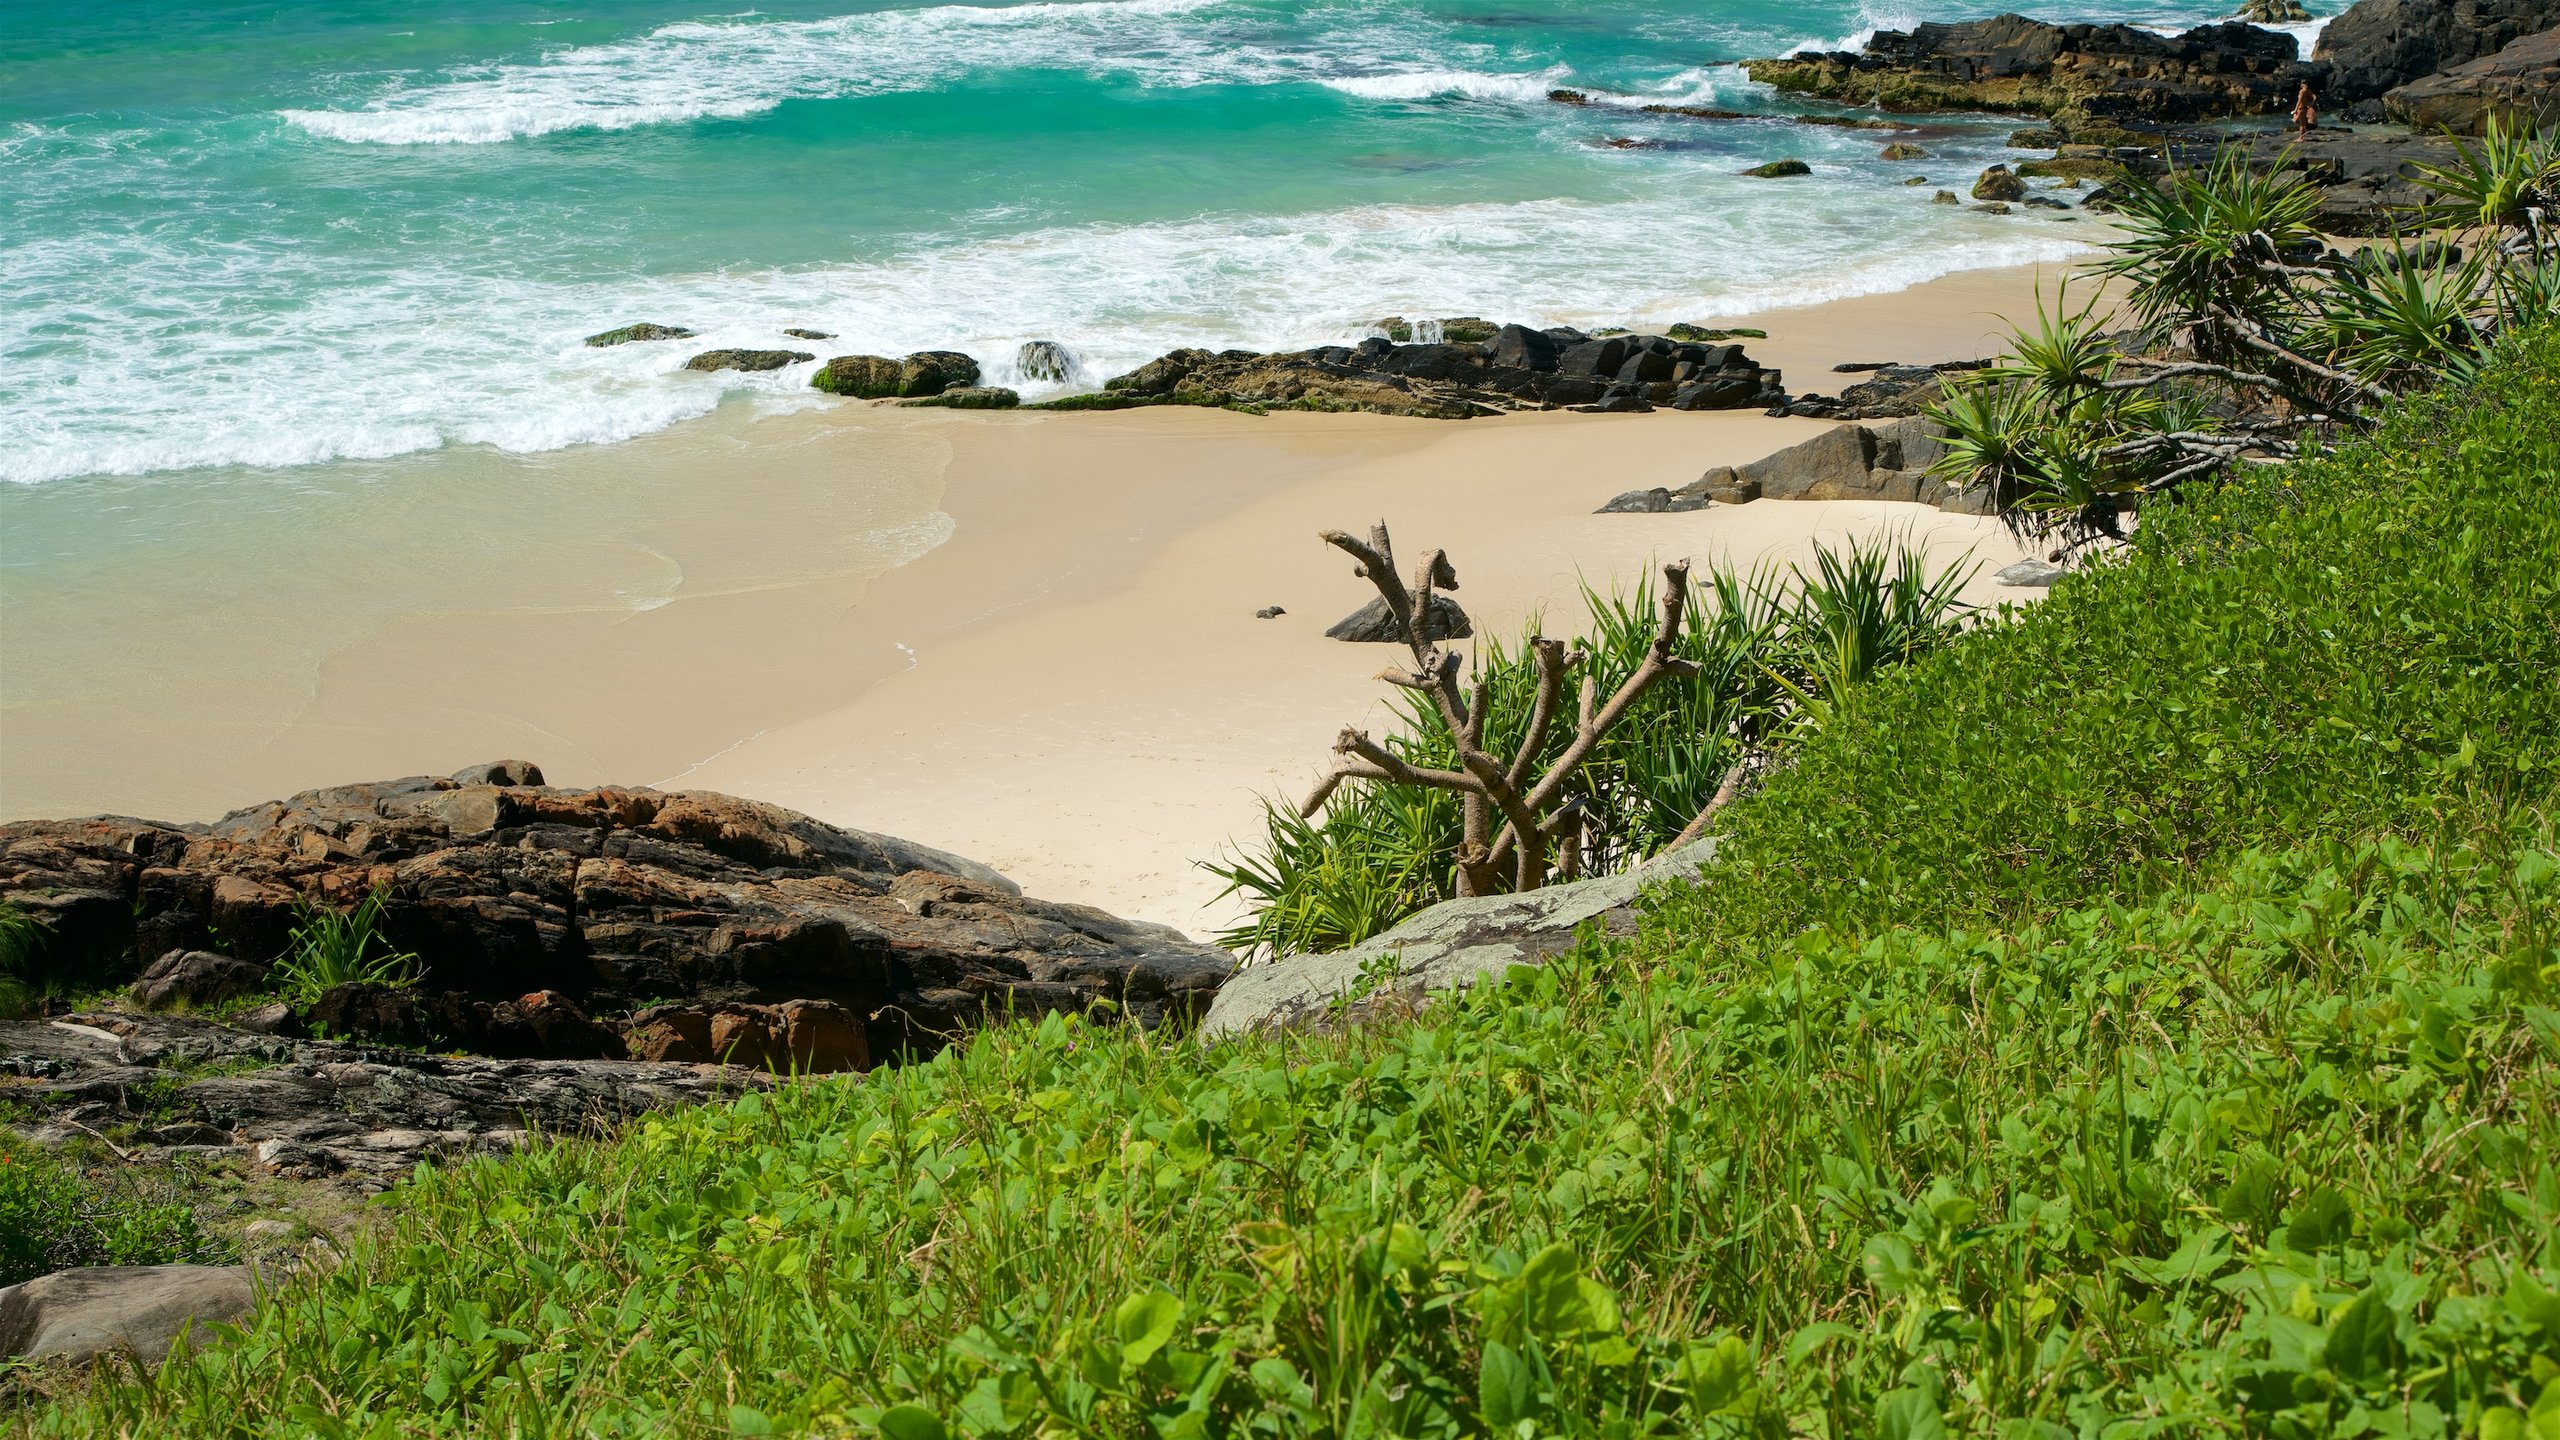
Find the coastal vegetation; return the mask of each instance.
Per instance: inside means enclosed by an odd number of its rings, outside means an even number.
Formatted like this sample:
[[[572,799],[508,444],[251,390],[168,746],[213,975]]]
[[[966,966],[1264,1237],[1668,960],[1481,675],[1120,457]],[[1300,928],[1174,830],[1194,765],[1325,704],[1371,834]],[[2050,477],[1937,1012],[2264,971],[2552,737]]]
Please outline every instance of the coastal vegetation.
[[[2121,560],[2066,580],[2046,603],[1854,689],[1725,820],[1717,865],[1643,927],[1393,1024],[1213,1045],[1060,1017],[988,1031],[927,1061],[651,1118],[623,1135],[419,1173],[340,1269],[277,1293],[240,1338],[177,1357],[151,1378],[107,1373],[17,1423],[39,1434],[183,1434],[1582,1435],[2547,1434],[2560,1410],[2560,1069],[2560,847],[2551,816],[2560,708],[2560,336],[2545,327],[2496,337],[2467,381],[2379,406],[2376,426],[2322,456],[2243,470],[2201,499],[2148,511]]]

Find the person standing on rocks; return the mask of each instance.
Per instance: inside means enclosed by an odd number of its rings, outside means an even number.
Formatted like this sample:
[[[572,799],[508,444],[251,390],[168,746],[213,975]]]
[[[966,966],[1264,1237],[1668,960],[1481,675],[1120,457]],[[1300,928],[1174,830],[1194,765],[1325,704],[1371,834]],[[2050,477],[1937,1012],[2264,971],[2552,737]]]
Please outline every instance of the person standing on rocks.
[[[2291,119],[2297,135],[2307,137],[2316,126],[2318,114],[2314,92],[2306,80],[2299,85],[2296,99],[2291,112]]]

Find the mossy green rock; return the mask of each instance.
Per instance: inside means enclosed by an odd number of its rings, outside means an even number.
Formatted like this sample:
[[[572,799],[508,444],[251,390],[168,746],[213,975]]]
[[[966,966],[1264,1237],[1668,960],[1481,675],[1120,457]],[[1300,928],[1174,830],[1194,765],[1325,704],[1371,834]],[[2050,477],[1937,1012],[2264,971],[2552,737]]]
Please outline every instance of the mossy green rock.
[[[1894,142],[1883,147],[1880,153],[1881,158],[1890,161],[1914,160],[1929,157],[1929,152],[1920,146],[1905,142]]]
[[[589,347],[601,348],[629,343],[691,338],[698,332],[682,327],[661,325],[647,322],[639,322],[585,337],[584,344]]]
[[[1993,202],[2007,202],[2024,200],[2027,188],[2018,173],[2011,171],[2006,165],[1996,164],[1984,171],[1971,190],[1972,198],[1978,201]]]
[[[1807,175],[1811,173],[1811,167],[1801,159],[1785,158],[1741,171],[1744,176],[1755,178],[1782,178]]]
[[[833,358],[810,379],[812,387],[827,393],[853,398],[884,398],[899,394],[901,363],[886,357],[867,355],[852,355]]]
[[[1020,395],[1012,389],[1000,387],[953,387],[935,395],[901,401],[904,406],[964,409],[1010,409],[1020,406]]]
[[[2016,167],[2015,174],[2023,177],[2091,181],[2112,180],[2123,168],[2115,161],[2076,157],[2058,157],[2052,159],[2023,162]]]

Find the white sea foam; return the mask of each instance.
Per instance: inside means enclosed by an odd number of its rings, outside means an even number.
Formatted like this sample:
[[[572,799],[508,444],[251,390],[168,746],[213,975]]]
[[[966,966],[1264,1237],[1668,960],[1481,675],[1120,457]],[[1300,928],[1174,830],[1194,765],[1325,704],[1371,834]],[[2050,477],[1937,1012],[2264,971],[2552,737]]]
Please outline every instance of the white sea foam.
[[[1537,103],[1567,78],[1570,71],[1559,65],[1532,74],[1492,74],[1473,71],[1445,69],[1320,78],[1318,83],[1336,91],[1366,99],[1389,100],[1420,100],[1452,95],[1468,98],[1525,103]]]
[[[1293,69],[1288,58],[1221,42],[1191,19],[1222,0],[1079,0],[997,7],[952,5],[786,22],[751,17],[670,24],[634,39],[560,50],[530,62],[490,66],[378,96],[356,109],[286,109],[282,118],[323,139],[398,145],[492,143],[574,129],[607,130],[758,114],[791,100],[851,97],[931,89],[971,71],[1061,69],[1128,75],[1141,83],[1184,85],[1220,80],[1253,83]]]
[[[626,438],[702,413],[732,394],[786,404],[806,395],[807,364],[765,374],[682,372],[683,358],[704,348],[782,346],[785,324],[834,331],[827,354],[960,348],[1007,381],[1020,343],[1036,337],[1068,344],[1090,377],[1118,373],[1178,345],[1291,348],[1349,336],[1376,313],[1479,314],[1544,323],[1658,322],[1896,289],[1958,269],[2062,258],[2087,249],[2066,226],[1949,212],[1903,190],[1805,184],[1776,204],[1766,187],[1727,175],[1720,157],[1669,170],[1640,199],[1347,207],[1293,215],[1073,227],[944,242],[862,263],[572,286],[432,263],[373,278],[340,276],[287,248],[234,258],[222,284],[207,284],[208,256],[135,236],[85,258],[117,284],[0,313],[0,353],[15,357],[0,381],[0,478],[22,482],[228,464],[287,465],[473,443],[521,452]],[[689,324],[697,340],[588,349],[579,336],[637,316]],[[32,269],[28,247],[0,254],[0,290]]]

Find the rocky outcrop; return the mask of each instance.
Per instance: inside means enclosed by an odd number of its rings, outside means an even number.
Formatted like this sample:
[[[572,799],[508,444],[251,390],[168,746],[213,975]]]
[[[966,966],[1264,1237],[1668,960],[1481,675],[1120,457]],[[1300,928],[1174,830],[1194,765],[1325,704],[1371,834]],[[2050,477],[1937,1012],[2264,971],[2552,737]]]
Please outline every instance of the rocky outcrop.
[[[1232,965],[1229,955],[1165,928],[1028,897],[987,866],[894,838],[830,826],[791,811],[708,792],[548,788],[533,767],[520,764],[312,791],[194,826],[115,818],[0,825],[0,893],[44,926],[44,962],[86,989],[124,983],[170,949],[211,949],[261,964],[284,952],[302,904],[347,908],[380,890],[382,941],[419,957],[418,994],[521,1009],[528,992],[552,991],[602,1021],[651,999],[772,1004],[795,999],[828,999],[862,1015],[872,1058],[929,1050],[984,1016],[1087,1009],[1103,1001],[1144,1026],[1200,1011]]]
[[[1745,169],[1739,173],[1748,178],[1785,178],[1809,175],[1812,168],[1801,159],[1785,158]]]
[[[1982,110],[2180,120],[2279,113],[2291,105],[2298,83],[2324,79],[2322,68],[2301,63],[2293,38],[2238,22],[2200,26],[2171,38],[2126,25],[2056,25],[2009,14],[1960,24],[1926,23],[1909,32],[1878,31],[1861,52],[1802,53],[1790,58],[1744,62],[1750,77],[1784,91],[1897,111]]]
[[[585,337],[584,344],[590,347],[609,347],[629,343],[691,338],[698,332],[686,328],[639,322]]]
[[[2501,50],[2394,89],[2382,97],[2386,113],[2393,119],[2424,130],[2474,135],[2482,133],[2491,115],[2528,127],[2560,122],[2560,27],[2518,39]]]
[[[787,327],[780,332],[787,337],[813,341],[822,341],[836,338],[834,332],[825,332],[807,328]]]
[[[213,1339],[216,1327],[234,1324],[252,1313],[256,1297],[248,1269],[236,1266],[162,1265],[89,1267],[58,1272],[0,1289],[0,1358],[82,1364],[110,1355],[124,1355],[151,1365],[165,1358],[183,1331],[197,1347]]]
[[[2374,236],[2409,227],[2408,208],[2429,202],[2434,193],[2412,178],[2418,163],[2444,164],[2456,159],[2454,143],[2438,136],[2321,129],[2304,138],[2287,133],[2258,135],[2251,140],[2250,163],[2261,171],[2301,173],[2319,188],[2319,201],[2311,220],[2324,233],[2345,236]],[[2208,147],[2189,147],[2173,152],[2180,166],[2197,166],[2211,161]]]
[[[936,350],[911,353],[900,362],[899,395],[906,397],[935,396],[956,388],[976,386],[981,378],[980,368],[972,358],[960,352]]]
[[[1805,418],[1862,420],[1889,419],[1918,415],[1941,398],[1946,375],[1980,369],[1983,362],[1948,362],[1933,366],[1875,365],[1864,368],[1866,380],[1845,387],[1837,397],[1812,392],[1795,398],[1787,406],[1787,414]]]
[[[2311,58],[2325,64],[2328,74],[2323,100],[2333,107],[2384,96],[2388,91],[2502,51],[2517,40],[2560,25],[2560,0],[2360,0],[2322,29]]]
[[[1559,408],[1649,409],[1659,405],[1679,409],[1764,408],[1782,399],[1779,372],[1756,365],[1738,345],[1676,340],[1662,335],[1594,335],[1575,329],[1504,325],[1487,340],[1400,345],[1383,337],[1289,354],[1181,349],[1107,382],[1104,393],[1048,402],[1042,409],[1104,409],[1156,404],[1361,411],[1454,419],[1521,409]]]
[[[1586,923],[1613,933],[1632,932],[1639,897],[1653,886],[1693,882],[1715,851],[1712,837],[1619,875],[1557,885],[1522,894],[1452,900],[1430,907],[1377,937],[1343,952],[1287,958],[1241,970],[1221,994],[1200,1028],[1204,1041],[1258,1032],[1326,1025],[1419,1007],[1433,994],[1499,979],[1517,965],[1536,965],[1570,948]]]
[[[777,350],[734,349],[718,349],[697,354],[688,360],[683,368],[689,371],[712,372],[727,370],[762,372],[782,369],[792,364],[814,360],[816,356],[808,352]]]
[[[534,1130],[557,1136],[590,1133],[646,1111],[718,1100],[776,1083],[772,1073],[742,1066],[607,1060],[512,1060],[431,1054],[344,1041],[278,1037],[196,1019],[92,1011],[49,1020],[0,1022],[0,1073],[22,1077],[6,1092],[23,1115],[18,1131],[38,1144],[60,1143],[104,1131],[122,1132],[127,1159],[217,1162],[365,1191],[383,1189],[422,1162],[514,1149]]]

